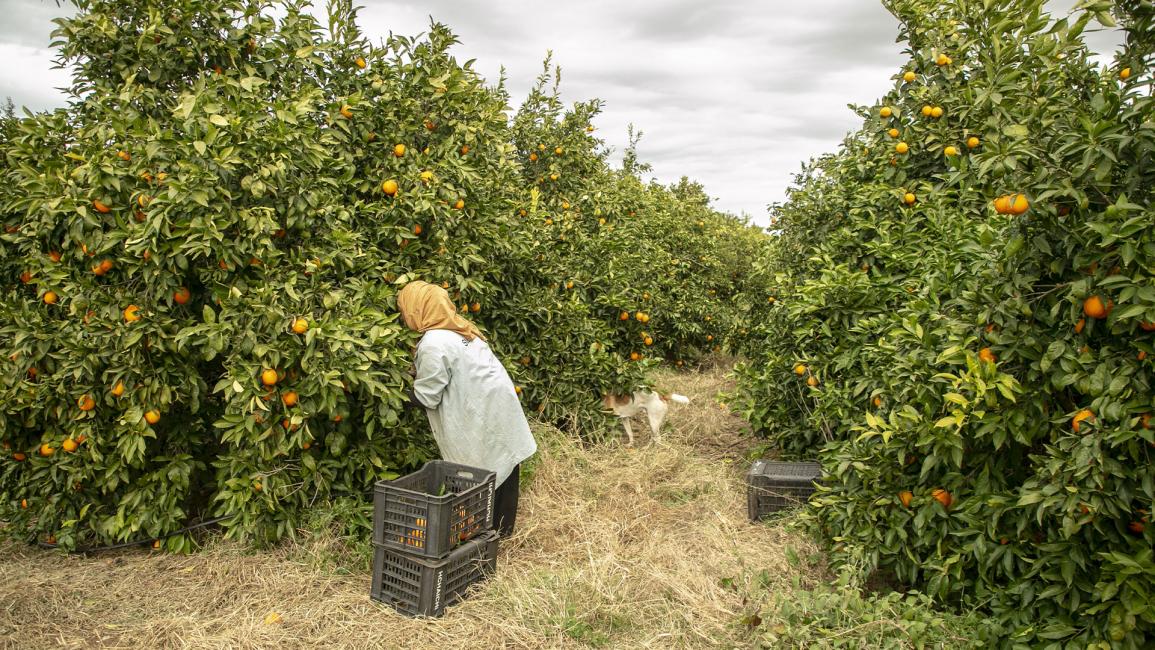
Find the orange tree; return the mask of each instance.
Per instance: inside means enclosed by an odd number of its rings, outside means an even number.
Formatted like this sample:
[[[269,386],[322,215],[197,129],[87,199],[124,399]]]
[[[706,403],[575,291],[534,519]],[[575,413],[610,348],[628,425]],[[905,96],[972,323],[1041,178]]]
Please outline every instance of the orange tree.
[[[544,301],[580,305],[605,328],[588,347],[609,353],[619,361],[620,374],[591,378],[603,390],[624,390],[640,382],[640,373],[651,361],[666,359],[680,364],[710,350],[720,350],[733,333],[748,329],[738,325],[745,303],[732,299],[745,288],[744,264],[767,239],[764,233],[740,220],[712,209],[701,186],[686,179],[670,187],[640,180],[649,167],[638,163],[633,133],[621,169],[612,169],[607,162],[608,153],[591,124],[601,107],[596,100],[565,107],[558,97],[558,75],[547,60],[542,75],[512,122],[513,140],[528,191],[516,213],[534,247],[528,254],[540,267],[541,281],[553,295],[539,297]],[[573,345],[584,348],[586,342],[575,338]]]
[[[1001,622],[1004,645],[1071,647],[1142,647],[1155,631],[1155,567],[1149,513],[1155,496],[1150,415],[1155,408],[1150,369],[1155,313],[1151,161],[1153,11],[1148,2],[1086,2],[1070,17],[1054,21],[1042,12],[1042,2],[894,0],[885,4],[901,21],[910,59],[881,103],[861,110],[865,123],[837,153],[813,162],[775,212],[783,235],[757,270],[774,294],[756,360],[740,370],[743,407],[756,428],[790,455],[822,458],[825,486],[802,521],[830,541],[833,561],[848,570],[882,570],[945,601],[984,606]],[[1122,25],[1128,40],[1107,70],[1094,68],[1081,37],[1093,20]]]
[[[62,57],[77,69],[69,108],[21,120],[4,145],[2,293],[0,407],[0,505],[13,533],[73,545],[162,535],[181,528],[191,516],[222,516],[230,534],[261,542],[291,534],[302,510],[334,492],[363,494],[373,481],[431,456],[432,444],[418,415],[401,408],[412,337],[396,320],[391,282],[419,276],[445,282],[465,301],[483,305],[494,294],[502,260],[516,248],[509,213],[516,169],[507,157],[506,97],[448,54],[454,37],[437,24],[423,41],[395,37],[375,48],[358,35],[349,3],[334,3],[327,38],[301,3],[286,3],[278,20],[261,13],[258,2],[189,0],[185,2],[78,2],[79,13],[58,28]],[[187,536],[173,536],[165,543],[172,550],[188,548]]]

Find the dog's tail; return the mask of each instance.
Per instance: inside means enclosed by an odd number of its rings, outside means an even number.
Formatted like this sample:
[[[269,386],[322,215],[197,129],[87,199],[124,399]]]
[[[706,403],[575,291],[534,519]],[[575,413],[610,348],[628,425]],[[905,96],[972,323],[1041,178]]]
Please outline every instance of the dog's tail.
[[[685,404],[691,403],[688,397],[676,393],[672,393],[665,397],[666,400],[671,400],[678,403]]]

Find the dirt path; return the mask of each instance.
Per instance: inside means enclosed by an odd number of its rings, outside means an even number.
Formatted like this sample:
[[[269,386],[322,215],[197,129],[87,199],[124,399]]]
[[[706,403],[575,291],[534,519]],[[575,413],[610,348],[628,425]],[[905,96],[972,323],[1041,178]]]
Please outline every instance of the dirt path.
[[[139,551],[82,558],[9,546],[0,567],[0,648],[454,648],[672,648],[749,647],[754,641],[741,621],[757,607],[747,594],[796,588],[819,578],[787,562],[787,548],[813,555],[808,542],[780,527],[746,522],[743,455],[752,443],[739,434],[744,423],[721,408],[714,397],[727,386],[723,369],[696,373],[660,375],[659,386],[688,395],[694,402],[671,410],[665,443],[653,445],[645,426],[634,450],[615,442],[587,447],[548,429],[538,429],[542,452],[522,501],[517,535],[501,543],[497,575],[474,595],[438,620],[407,619],[368,599],[369,575],[359,568],[344,576],[325,558],[327,541],[315,539],[271,552],[253,553],[219,540],[194,556],[177,556]]]

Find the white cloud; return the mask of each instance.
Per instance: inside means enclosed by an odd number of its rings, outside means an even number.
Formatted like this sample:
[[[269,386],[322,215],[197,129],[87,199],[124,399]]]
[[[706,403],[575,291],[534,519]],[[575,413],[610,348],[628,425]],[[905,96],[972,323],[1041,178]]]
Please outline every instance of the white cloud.
[[[751,215],[757,223],[767,223],[766,205],[781,200],[801,162],[837,148],[844,135],[862,122],[846,105],[872,103],[892,86],[891,77],[904,62],[903,45],[895,42],[899,24],[876,0],[813,0],[803,3],[678,0],[631,2],[604,0],[562,3],[497,0],[482,3],[459,0],[367,0],[358,21],[367,37],[378,42],[391,32],[410,36],[427,30],[431,17],[449,26],[463,42],[455,49],[459,60],[477,58],[476,69],[495,84],[504,65],[513,102],[520,102],[538,75],[547,50],[562,69],[562,93],[567,102],[601,98],[606,108],[596,121],[599,135],[621,155],[630,122],[645,133],[638,152],[661,182],[674,182],[683,175],[703,183],[719,209]],[[53,54],[46,50],[51,16],[67,11],[46,0],[0,0],[0,12],[16,18],[0,29],[0,93],[39,110],[64,103],[53,87],[67,84],[67,74],[51,70]],[[1119,38],[1114,32],[1091,33],[1092,48],[1110,52]],[[1052,11],[1065,14],[1076,0],[1052,0]],[[317,15],[324,15],[324,3],[318,0]]]

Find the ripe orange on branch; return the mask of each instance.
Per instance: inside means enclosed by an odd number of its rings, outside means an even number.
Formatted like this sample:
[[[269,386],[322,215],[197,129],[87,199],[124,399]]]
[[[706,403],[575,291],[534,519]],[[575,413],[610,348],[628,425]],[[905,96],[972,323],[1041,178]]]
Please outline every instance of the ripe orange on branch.
[[[1113,303],[1109,301],[1105,302],[1099,295],[1093,295],[1084,300],[1083,306],[1083,311],[1086,316],[1100,320],[1107,318],[1113,307]]]
[[[1079,423],[1086,421],[1093,425],[1096,421],[1095,413],[1089,409],[1082,409],[1075,414],[1075,415],[1072,419],[1072,428],[1076,433],[1080,432],[1081,424]]]

